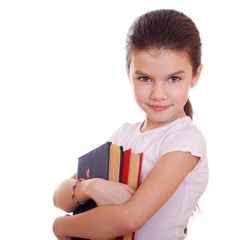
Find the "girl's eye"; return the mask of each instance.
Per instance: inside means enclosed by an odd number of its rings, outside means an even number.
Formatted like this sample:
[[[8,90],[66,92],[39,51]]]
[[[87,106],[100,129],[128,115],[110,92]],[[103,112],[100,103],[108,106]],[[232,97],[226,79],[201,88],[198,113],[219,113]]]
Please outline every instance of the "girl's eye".
[[[150,82],[152,80],[150,78],[146,77],[140,77],[139,80],[141,80],[143,82]]]
[[[174,83],[179,81],[181,79],[178,77],[175,76],[171,77],[167,80],[170,82]]]

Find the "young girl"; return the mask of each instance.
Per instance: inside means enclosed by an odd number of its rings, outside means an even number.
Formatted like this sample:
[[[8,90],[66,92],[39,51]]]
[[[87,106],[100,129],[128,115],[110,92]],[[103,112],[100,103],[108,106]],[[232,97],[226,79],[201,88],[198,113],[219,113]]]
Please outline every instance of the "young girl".
[[[192,20],[182,13],[172,10],[157,10],[145,14],[136,19],[129,30],[126,43],[126,63],[127,73],[132,86],[136,102],[146,115],[146,119],[142,122],[134,124],[125,124],[108,140],[115,144],[121,145],[126,149],[131,148],[134,153],[144,152],[141,176],[141,184],[136,192],[126,185],[100,179],[92,179],[80,182],[76,187],[75,192],[76,199],[80,202],[85,202],[91,198],[97,203],[98,207],[82,214],[60,217],[56,219],[53,225],[54,232],[58,239],[71,239],[71,237],[81,237],[91,239],[110,239],[133,232],[136,240],[179,240],[185,238],[188,221],[207,185],[208,179],[208,170],[205,141],[201,133],[191,120],[192,116],[192,110],[188,95],[190,89],[196,85],[202,71],[201,56],[201,42],[198,30]],[[71,190],[76,180],[76,173],[72,178],[65,180],[56,190],[54,194],[54,205],[70,213],[79,206],[71,198]]]

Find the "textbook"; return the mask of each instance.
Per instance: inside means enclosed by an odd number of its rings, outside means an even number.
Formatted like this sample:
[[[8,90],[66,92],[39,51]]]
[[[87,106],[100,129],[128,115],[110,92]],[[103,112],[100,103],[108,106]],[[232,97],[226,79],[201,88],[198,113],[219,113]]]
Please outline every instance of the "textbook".
[[[143,154],[136,154],[131,152],[131,149],[124,151],[123,156],[124,160],[123,162],[122,177],[121,182],[127,184],[132,188],[135,190],[137,190],[137,189],[140,184],[140,176],[141,170],[142,158]],[[134,240],[135,235],[134,231],[133,233],[128,235],[122,236],[117,238],[117,240]]]
[[[138,154],[132,153],[130,149],[124,151],[122,146],[115,145],[110,142],[107,142],[86,154],[82,156],[78,159],[77,179],[84,178],[100,178],[111,181],[119,182],[127,184],[135,190],[136,190],[140,183],[140,179],[142,158],[143,154],[142,153]],[[89,210],[97,206],[93,200],[89,200],[88,202],[79,206],[73,213],[75,215]],[[119,240],[130,240],[134,239],[134,233],[127,236],[120,237],[116,238]],[[83,238],[72,238],[75,240],[86,240]]]

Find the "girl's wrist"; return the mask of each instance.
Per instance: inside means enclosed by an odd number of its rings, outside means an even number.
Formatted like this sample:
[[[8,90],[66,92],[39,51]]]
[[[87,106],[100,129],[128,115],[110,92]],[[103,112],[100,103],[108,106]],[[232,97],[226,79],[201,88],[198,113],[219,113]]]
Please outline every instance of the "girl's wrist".
[[[97,183],[99,179],[98,178],[95,178],[87,180],[83,183],[83,191],[87,198],[91,199],[93,198],[93,194],[96,188]]]
[[[92,199],[95,187],[97,180],[97,178],[95,178],[86,180],[80,182],[76,185],[75,194],[76,199],[80,200],[80,198],[82,202],[86,202],[90,199]]]

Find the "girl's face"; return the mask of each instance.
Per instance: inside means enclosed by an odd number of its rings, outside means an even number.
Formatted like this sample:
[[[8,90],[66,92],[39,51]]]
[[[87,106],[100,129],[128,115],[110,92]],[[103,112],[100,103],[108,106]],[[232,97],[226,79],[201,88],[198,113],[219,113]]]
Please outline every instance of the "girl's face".
[[[189,90],[190,88],[195,86],[200,76],[202,65],[199,66],[196,75],[193,76],[193,69],[188,56],[185,51],[159,50],[143,50],[133,51],[129,68],[128,75],[133,87],[135,99],[140,108],[146,113],[146,120],[140,131],[146,131],[169,123],[180,117],[186,116],[184,110],[184,106],[187,102]]]

